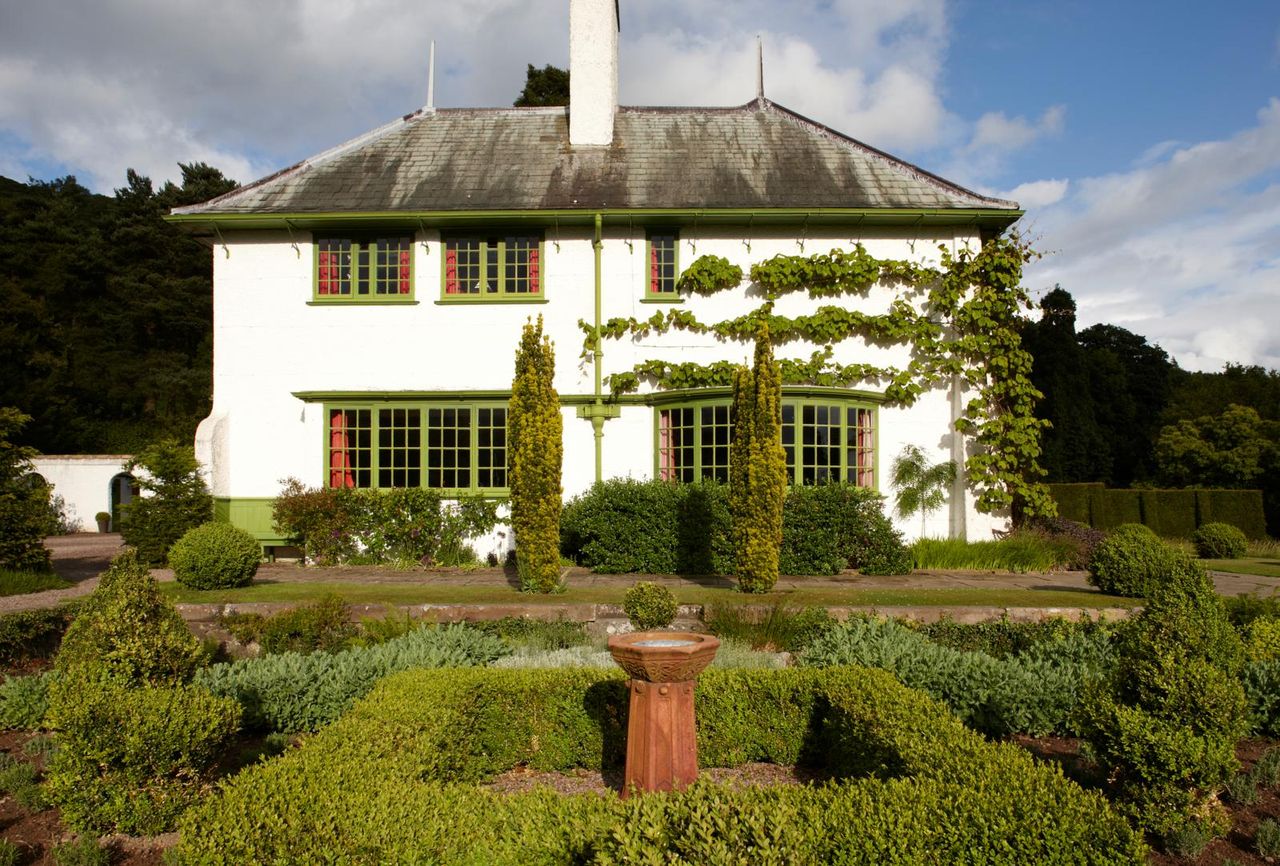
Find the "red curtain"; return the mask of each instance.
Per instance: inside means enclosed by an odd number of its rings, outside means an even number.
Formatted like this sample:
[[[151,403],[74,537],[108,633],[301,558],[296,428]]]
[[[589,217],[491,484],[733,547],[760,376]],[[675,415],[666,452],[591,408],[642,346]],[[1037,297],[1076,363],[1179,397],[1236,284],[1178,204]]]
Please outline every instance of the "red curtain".
[[[456,249],[451,247],[446,249],[445,290],[445,294],[458,294],[457,263],[457,253]]]
[[[399,259],[400,267],[399,294],[410,294],[410,249],[401,249]]]
[[[321,251],[318,255],[318,284],[317,293],[322,295],[330,293],[330,253]]]
[[[660,287],[659,249],[656,244],[650,243],[650,293],[660,293]]]
[[[349,440],[346,431],[346,418],[343,410],[335,410],[331,413],[330,424],[330,473],[329,486],[337,488],[346,487],[355,488],[355,480],[348,453]]]
[[[529,251],[529,291],[532,293],[540,293],[539,248],[535,245]]]

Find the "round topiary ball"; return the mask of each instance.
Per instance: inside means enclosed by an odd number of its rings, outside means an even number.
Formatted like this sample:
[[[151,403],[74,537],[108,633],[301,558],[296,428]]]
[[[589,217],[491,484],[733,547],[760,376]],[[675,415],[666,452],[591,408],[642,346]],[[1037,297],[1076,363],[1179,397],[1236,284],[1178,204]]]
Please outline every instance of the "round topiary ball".
[[[1205,559],[1234,559],[1244,557],[1247,547],[1247,540],[1243,532],[1235,526],[1218,522],[1202,524],[1193,534],[1191,538],[1198,556]]]
[[[664,586],[650,581],[639,581],[626,591],[623,601],[623,607],[633,626],[640,631],[667,627],[674,620],[678,606],[675,598],[671,591]]]
[[[248,585],[256,573],[262,554],[261,546],[251,534],[228,523],[210,522],[188,530],[169,550],[169,562],[179,583],[194,589],[222,589]]]
[[[1168,562],[1169,548],[1148,527],[1136,524],[1125,524],[1116,528],[1096,548],[1089,564],[1089,583],[1110,594],[1133,597],[1148,597],[1157,585]]]

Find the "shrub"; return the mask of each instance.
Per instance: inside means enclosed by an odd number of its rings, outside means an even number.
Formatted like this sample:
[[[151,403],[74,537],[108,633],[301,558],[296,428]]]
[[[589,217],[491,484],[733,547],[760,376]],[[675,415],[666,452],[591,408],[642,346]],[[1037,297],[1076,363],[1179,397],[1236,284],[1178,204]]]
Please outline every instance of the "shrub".
[[[1140,838],[1095,794],[1086,793],[1015,746],[988,744],[931,700],[874,671],[706,671],[698,688],[699,750],[704,764],[730,766],[749,761],[819,759],[841,776],[832,785],[734,789],[700,782],[683,794],[620,798],[535,792],[505,796],[459,783],[482,780],[516,766],[561,770],[615,766],[624,755],[626,688],[621,672],[579,669],[548,671],[410,671],[385,680],[347,716],[281,758],[246,770],[183,820],[178,858],[185,863],[303,862],[329,859],[340,862],[640,863],[659,853],[674,863],[787,863],[964,862],[1003,864],[1074,862],[1137,864],[1146,856]]]
[[[1170,549],[1149,529],[1139,524],[1126,524],[1115,529],[1097,547],[1089,566],[1089,583],[1110,594],[1137,597],[1148,597],[1162,580],[1164,570],[1169,567]]]
[[[43,539],[51,530],[49,518],[49,488],[35,474],[31,461],[37,452],[31,448],[13,444],[12,440],[31,419],[14,408],[0,407],[0,568],[24,571],[48,572],[51,567],[50,552],[43,546]]]
[[[561,407],[553,382],[555,371],[554,352],[550,339],[543,336],[543,323],[540,315],[535,326],[531,321],[525,324],[515,358],[515,371],[508,413],[508,478],[511,495],[511,525],[515,536],[518,573],[523,591],[550,592],[560,588],[559,530],[562,490],[561,480],[563,445]]]
[[[83,604],[78,615],[68,628],[55,661],[55,668],[60,674],[115,681],[123,685],[148,684],[157,685],[188,680],[204,658],[201,646],[169,601],[161,593],[153,577],[134,551],[126,550],[114,559],[94,592]]]
[[[883,497],[871,489],[834,483],[814,486],[791,487],[784,508],[784,529],[781,556],[782,572],[788,574],[835,574],[846,568],[855,568],[865,575],[909,574],[912,567],[911,552],[883,512]]]
[[[1255,845],[1260,855],[1267,859],[1280,857],[1280,824],[1272,819],[1263,819],[1258,823],[1255,833]]]
[[[1237,559],[1246,555],[1247,540],[1243,532],[1234,526],[1223,523],[1205,523],[1190,536],[1198,557],[1208,559]]]
[[[979,623],[961,623],[947,616],[933,622],[912,627],[939,645],[966,652],[983,652],[995,658],[1002,659],[1025,653],[1042,644],[1060,642],[1077,634],[1089,637],[1099,635],[1105,646],[1111,630],[1111,626],[1091,621],[1073,622],[1060,618],[1052,618],[1035,622],[1016,622],[1007,618]]]
[[[275,654],[287,652],[305,653],[318,652],[336,652],[351,645],[359,629],[349,621],[345,602],[337,594],[329,594],[313,603],[299,606],[263,619],[258,628],[257,638],[264,653]]]
[[[1241,636],[1244,643],[1247,658],[1254,662],[1268,661],[1280,658],[1280,619],[1266,618],[1253,619],[1241,629]]]
[[[559,650],[586,644],[590,642],[583,623],[566,620],[545,621],[519,617],[505,617],[501,619],[468,623],[469,627],[499,638],[512,647],[524,647],[540,650]]]
[[[53,608],[17,612],[0,616],[0,665],[18,667],[37,660],[46,659],[57,651],[65,632],[81,607],[81,602],[68,602]]]
[[[312,731],[327,724],[346,711],[355,700],[367,693],[380,678],[408,668],[485,665],[511,652],[499,639],[465,626],[453,625],[436,628],[424,627],[377,646],[349,649],[339,653],[305,655],[290,653],[213,665],[198,672],[195,682],[216,694],[235,698],[243,706],[245,727],[286,732]]]
[[[127,470],[136,475],[142,495],[122,507],[124,517],[120,531],[126,544],[136,549],[142,562],[155,565],[165,563],[168,551],[186,532],[210,520],[212,516],[212,500],[203,479],[191,445],[175,440],[167,440],[154,444],[141,452],[126,465]]]
[[[1173,834],[1193,821],[1221,832],[1230,824],[1215,798],[1239,768],[1234,753],[1236,742],[1244,733],[1245,694],[1238,680],[1244,651],[1204,570],[1182,553],[1180,558],[1140,615],[1119,631],[1116,641],[1116,665],[1108,680],[1096,682],[1086,690],[1077,715],[1079,727],[1113,783],[1120,806],[1140,827],[1162,836]]]
[[[110,854],[108,850],[100,846],[98,840],[91,836],[81,836],[74,840],[59,843],[52,847],[51,852],[55,866],[108,866],[110,859]]]
[[[632,625],[639,630],[667,628],[675,618],[678,608],[677,602],[671,591],[665,586],[649,581],[641,581],[632,585],[624,594],[623,607]]]
[[[43,727],[43,723],[48,709],[48,679],[46,675],[16,676],[6,677],[0,688],[0,729],[37,730]]]
[[[778,601],[762,615],[737,604],[711,605],[704,612],[704,620],[708,630],[725,641],[740,641],[755,649],[795,652],[803,650],[819,636],[834,625],[835,621],[824,607],[797,608]]]
[[[1253,774],[1241,773],[1235,776],[1227,783],[1225,791],[1232,802],[1242,806],[1247,806],[1257,804],[1259,798],[1258,783]]]
[[[375,564],[385,563],[454,565],[469,559],[466,538],[491,531],[497,525],[497,503],[473,497],[446,504],[434,489],[402,488],[383,490],[344,488],[308,488],[296,479],[284,479],[280,495],[272,502],[274,528],[301,548],[308,561],[333,564],[357,560]]]
[[[234,588],[248,585],[257,571],[262,555],[262,548],[252,534],[228,523],[209,522],[189,530],[169,550],[169,562],[179,583],[197,590]]]
[[[21,860],[22,854],[22,848],[13,842],[7,839],[0,839],[0,866],[18,866]]]
[[[1167,852],[1176,856],[1191,859],[1197,859],[1214,837],[1218,835],[1211,826],[1206,826],[1197,822],[1190,822],[1171,833],[1164,841],[1164,847]]]

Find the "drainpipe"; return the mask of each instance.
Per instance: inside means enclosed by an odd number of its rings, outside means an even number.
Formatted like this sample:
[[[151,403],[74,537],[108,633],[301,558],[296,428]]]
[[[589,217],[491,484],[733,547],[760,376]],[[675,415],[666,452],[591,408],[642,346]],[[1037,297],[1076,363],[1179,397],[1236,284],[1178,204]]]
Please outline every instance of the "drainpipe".
[[[595,343],[594,360],[594,411],[591,418],[594,436],[595,480],[599,484],[603,479],[602,452],[605,416],[602,388],[602,344],[601,340],[602,308],[602,213],[596,212],[594,219],[593,253],[594,257],[594,337]]]

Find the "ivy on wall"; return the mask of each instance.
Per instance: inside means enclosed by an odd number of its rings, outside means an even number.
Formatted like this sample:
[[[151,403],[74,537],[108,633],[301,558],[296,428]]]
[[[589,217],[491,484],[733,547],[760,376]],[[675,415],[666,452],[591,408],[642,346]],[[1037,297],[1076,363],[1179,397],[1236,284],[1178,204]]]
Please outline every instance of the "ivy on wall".
[[[1012,508],[1015,516],[1052,515],[1056,508],[1040,478],[1040,432],[1048,423],[1033,416],[1034,403],[1042,396],[1030,382],[1031,357],[1021,346],[1019,330],[1023,310],[1033,305],[1020,283],[1023,265],[1036,255],[1018,235],[1012,234],[987,241],[980,250],[953,252],[941,245],[938,267],[872,257],[860,243],[852,250],[807,256],[777,256],[750,267],[749,279],[764,296],[760,306],[741,316],[718,323],[703,323],[689,310],[667,310],[645,319],[613,318],[601,324],[600,339],[640,338],[677,330],[740,342],[750,341],[766,325],[776,345],[801,340],[823,347],[806,359],[778,359],[783,384],[845,387],[871,381],[883,387],[888,405],[909,406],[925,391],[958,378],[974,394],[954,426],[981,446],[965,462],[969,484],[978,494],[977,507],[987,513]],[[661,390],[733,385],[735,364],[722,361],[705,364],[648,360],[608,377],[613,394],[635,392],[643,379]],[[813,299],[866,296],[876,284],[897,290],[887,312],[874,315],[827,304],[810,314],[793,317],[774,315],[775,300],[786,294],[804,292]],[[744,272],[721,257],[702,256],[688,267],[678,283],[681,290],[709,295],[739,287]],[[904,369],[866,364],[839,365],[833,361],[835,344],[855,338],[877,346],[910,345],[912,358]],[[584,333],[583,358],[600,350],[592,324],[578,322]]]

